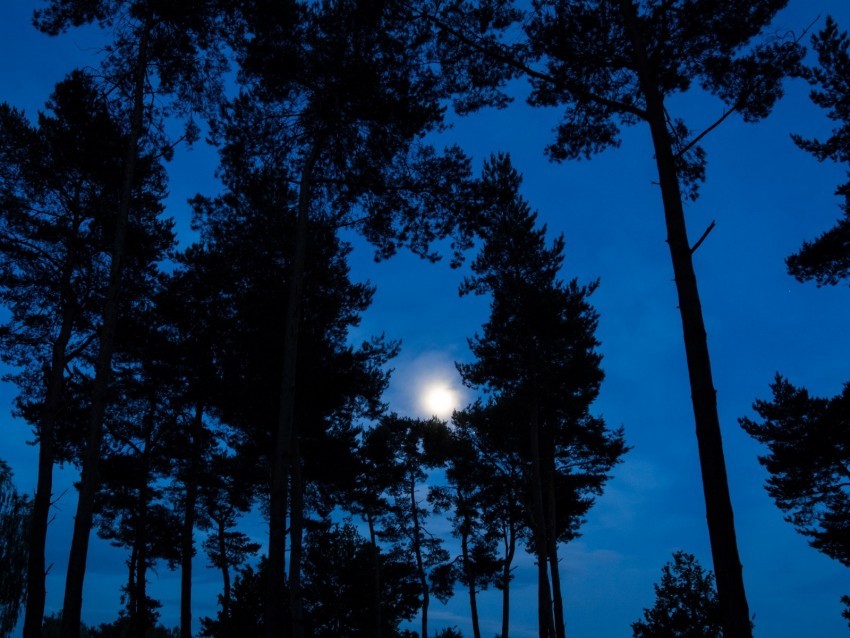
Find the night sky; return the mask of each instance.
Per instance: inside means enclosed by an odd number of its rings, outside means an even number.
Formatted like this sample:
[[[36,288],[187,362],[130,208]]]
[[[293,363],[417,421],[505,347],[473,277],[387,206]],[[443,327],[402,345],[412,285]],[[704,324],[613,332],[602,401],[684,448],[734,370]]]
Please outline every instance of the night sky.
[[[630,624],[654,601],[653,585],[674,550],[693,552],[708,569],[711,563],[680,321],[648,129],[641,125],[625,130],[622,146],[587,161],[553,164],[543,156],[559,112],[525,106],[525,84],[514,84],[515,103],[503,111],[488,110],[459,120],[437,142],[458,144],[475,159],[476,167],[492,152],[507,151],[524,177],[522,192],[547,225],[550,238],[563,232],[566,242],[564,278],[602,282],[591,300],[601,315],[598,333],[606,378],[593,410],[612,427],[624,426],[627,444],[633,446],[588,517],[582,537],[561,548],[567,634],[574,638],[631,636]],[[831,124],[808,100],[808,86],[795,80],[768,120],[754,125],[731,118],[703,142],[708,154],[707,177],[699,199],[685,208],[692,242],[715,220],[716,227],[694,256],[706,322],[744,576],[757,637],[846,636],[839,598],[850,591],[846,568],[816,551],[784,519],[763,488],[766,474],[756,459],[764,450],[738,427],[738,417],[751,416],[753,400],[770,396],[768,386],[777,370],[817,396],[834,396],[850,378],[850,292],[846,285],[819,289],[812,283],[802,285],[785,273],[784,258],[832,225],[840,214],[834,188],[847,179],[845,167],[819,162],[794,146],[789,133],[823,137]],[[352,276],[377,285],[376,300],[351,338],[356,341],[381,333],[404,342],[386,399],[394,412],[425,417],[419,398],[429,380],[444,380],[468,402],[475,395],[461,386],[453,362],[471,360],[467,342],[488,318],[488,300],[456,294],[466,269],[426,263],[405,252],[384,263],[374,263],[370,247],[353,236]],[[74,66],[97,65],[99,33],[90,27],[51,39],[29,25],[35,0],[0,0],[0,97],[34,118],[59,79]],[[191,150],[180,148],[169,168],[171,183],[167,214],[176,218],[181,245],[191,243],[186,198],[217,193],[215,151],[200,145]],[[112,621],[118,613],[120,587],[126,580],[125,554],[92,535],[83,611],[85,623]],[[48,539],[47,613],[59,610],[75,503],[73,469],[57,472],[56,493],[62,493]],[[0,456],[11,464],[19,491],[34,493],[37,451],[28,428],[10,416],[14,387],[0,386]],[[536,636],[536,575],[530,557],[519,557],[512,592],[512,637]],[[850,3],[845,0],[792,0],[774,25],[778,33],[801,31],[820,15],[832,14],[844,30],[850,28]],[[698,131],[722,114],[722,104],[697,92],[671,100],[668,109]],[[221,578],[198,552],[193,616],[213,615]],[[179,574],[161,565],[149,593],[163,602],[161,621],[167,626],[178,624]],[[455,625],[469,635],[467,600],[461,594],[445,606],[432,604],[432,628]],[[481,596],[482,633],[491,636],[498,630],[500,595],[494,591]],[[265,543],[266,528],[259,514],[245,518],[243,530]],[[448,524],[435,519],[431,531],[448,535]]]

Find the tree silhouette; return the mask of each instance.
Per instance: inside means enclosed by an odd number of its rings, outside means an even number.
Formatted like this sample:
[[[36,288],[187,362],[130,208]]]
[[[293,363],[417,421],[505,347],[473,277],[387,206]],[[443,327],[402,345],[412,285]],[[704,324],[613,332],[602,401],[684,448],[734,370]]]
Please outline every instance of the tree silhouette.
[[[379,423],[364,432],[364,445],[367,449],[374,469],[381,474],[388,501],[388,507],[382,521],[383,527],[378,533],[379,538],[392,545],[391,553],[412,566],[416,577],[419,602],[421,637],[428,638],[428,615],[432,595],[445,603],[452,594],[453,572],[448,553],[443,547],[442,540],[427,532],[428,509],[423,507],[420,492],[424,487],[428,469],[441,465],[444,461],[444,445],[448,432],[445,424],[436,418],[426,421],[391,414],[381,418]]]
[[[767,447],[769,452],[758,459],[770,474],[766,484],[768,493],[800,533],[809,538],[810,545],[846,566],[850,566],[850,543],[847,532],[850,527],[850,492],[847,485],[847,476],[850,460],[848,453],[850,440],[846,425],[850,412],[850,384],[846,384],[843,393],[831,399],[812,397],[805,388],[797,388],[779,375],[771,385],[772,401],[757,400],[753,407],[761,418],[761,423],[744,417],[740,422],[745,431]]]
[[[0,460],[0,564],[4,565],[0,573],[0,636],[5,637],[10,636],[15,627],[26,592],[27,542],[31,512],[30,500],[16,492],[12,479],[12,473],[5,461]]]
[[[235,153],[248,153],[298,184],[293,257],[288,275],[288,299],[280,323],[285,336],[281,367],[280,409],[272,463],[273,476],[270,509],[269,585],[266,628],[269,637],[281,635],[280,603],[285,583],[284,537],[290,475],[301,462],[293,449],[300,424],[295,420],[296,378],[302,299],[305,291],[304,265],[309,246],[307,228],[311,217],[325,216],[333,223],[355,226],[384,256],[391,256],[401,244],[409,246],[417,253],[434,258],[429,244],[458,227],[450,207],[462,193],[469,170],[466,158],[455,148],[441,155],[420,139],[442,123],[444,89],[432,62],[437,59],[428,28],[410,21],[398,5],[351,2],[247,3],[241,15],[243,28],[250,35],[236,43],[247,91],[236,102],[230,126],[239,136],[230,138]],[[288,582],[294,637],[303,636],[300,596],[300,515],[289,525],[293,551]]]
[[[527,488],[524,478],[524,445],[518,438],[514,424],[518,418],[511,411],[510,402],[501,397],[484,405],[480,400],[453,415],[453,421],[460,437],[475,449],[477,478],[481,479],[475,486],[475,500],[480,510],[475,513],[483,530],[483,539],[487,544],[501,544],[501,555],[496,562],[500,572],[493,576],[493,583],[502,593],[502,618],[500,638],[509,637],[510,613],[510,583],[513,578],[512,571],[518,543],[529,540],[525,507]]]
[[[375,601],[369,588],[363,586],[363,574],[372,568],[371,544],[358,533],[355,527],[349,523],[341,525],[324,521],[310,526],[306,538],[304,573],[305,603],[307,634],[314,638],[329,638],[340,636],[362,638],[374,636],[371,629]],[[412,618],[418,606],[418,600],[415,575],[408,565],[391,563],[392,555],[379,554],[383,572],[392,574],[392,578],[383,581],[383,589],[379,604],[383,605],[382,622],[382,634],[393,636],[400,622]]]
[[[153,94],[175,96],[176,112],[188,113],[198,109],[220,90],[220,73],[226,64],[219,51],[217,36],[220,14],[217,3],[204,0],[175,4],[157,2],[153,0],[86,1],[76,0],[51,0],[33,16],[36,27],[49,34],[56,35],[72,27],[94,22],[112,29],[113,39],[106,49],[101,71],[111,93],[110,105],[122,119],[126,136],[123,158],[118,164],[122,173],[111,241],[108,282],[101,314],[88,432],[83,460],[63,607],[63,634],[70,637],[79,635],[83,586],[95,495],[98,484],[98,471],[116,331],[123,285],[130,219],[136,213],[137,163],[140,152],[153,150],[170,156],[171,150],[163,136],[161,102],[145,100]],[[42,610],[33,609],[32,614],[28,611],[25,632],[26,638],[36,638],[40,630]],[[190,122],[186,137],[196,138],[197,128]],[[183,636],[189,636],[190,628],[183,628]]]
[[[477,600],[477,594],[495,582],[501,566],[496,556],[496,544],[498,540],[492,528],[488,528],[485,513],[491,508],[498,507],[498,502],[505,500],[507,494],[501,493],[497,502],[492,499],[490,467],[465,430],[459,428],[456,432],[450,430],[445,453],[447,461],[445,473],[449,486],[430,486],[428,500],[434,504],[434,513],[448,512],[453,535],[460,540],[461,546],[460,562],[456,571],[458,580],[467,587],[473,633],[474,638],[481,638]]]
[[[87,370],[93,354],[104,298],[102,284],[109,276],[110,245],[115,226],[114,214],[123,178],[121,163],[129,138],[111,112],[107,101],[87,74],[75,72],[58,85],[48,105],[49,113],[40,115],[37,129],[30,126],[19,113],[3,108],[3,204],[2,296],[13,314],[2,336],[4,360],[19,366],[20,372],[12,376],[21,390],[17,403],[20,412],[35,428],[39,442],[39,470],[32,525],[25,634],[39,633],[44,604],[44,552],[51,497],[53,462],[75,458],[82,432],[66,427],[69,420],[61,416],[68,399],[68,384],[80,387],[80,368]],[[171,244],[170,226],[154,218],[160,211],[158,200],[164,189],[162,168],[152,155],[134,156],[136,168],[132,194],[134,211],[125,230],[135,241],[124,257],[135,272],[127,277],[129,288],[145,277],[145,262]]]
[[[644,618],[632,623],[633,638],[720,638],[724,635],[721,625],[721,612],[715,589],[713,573],[704,571],[694,556],[682,551],[678,551],[673,554],[673,561],[663,566],[661,582],[655,585],[656,601],[652,608],[644,610]]]
[[[796,69],[803,51],[796,43],[769,38],[759,41],[759,35],[788,0],[760,0],[743,4],[672,0],[554,0],[535,3],[527,12],[510,2],[469,2],[435,3],[422,16],[438,25],[452,45],[446,55],[472,57],[467,66],[476,72],[467,82],[486,88],[521,73],[531,82],[530,104],[545,107],[560,106],[565,110],[547,154],[556,161],[586,157],[620,144],[620,128],[644,122],[651,134],[682,324],[712,552],[726,631],[731,636],[750,636],[748,607],[742,579],[705,328],[692,256],[709,231],[693,244],[688,237],[682,199],[696,198],[697,188],[705,173],[705,153],[699,144],[707,134],[736,112],[750,123],[765,117],[782,93],[781,80]],[[721,118],[697,134],[671,112],[670,98],[696,85],[719,98],[727,106]],[[516,42],[516,30],[509,27],[521,20],[527,40]]]
[[[806,70],[806,76],[813,88],[810,95],[813,102],[827,111],[828,118],[836,122],[837,126],[825,141],[803,139],[800,135],[792,136],[797,145],[812,154],[820,161],[828,159],[850,165],[850,88],[846,80],[850,67],[850,42],[846,31],[839,31],[839,27],[831,17],[827,15],[826,26],[812,38],[812,46],[818,57],[818,65]],[[788,272],[802,282],[814,279],[818,285],[835,285],[841,280],[850,276],[850,181],[838,187],[835,193],[844,198],[841,208],[845,216],[834,227],[810,242],[805,242],[799,251],[787,259]]]
[[[512,426],[522,435],[513,440],[523,449],[528,496],[527,512],[538,569],[540,636],[564,638],[564,630],[557,547],[560,542],[572,539],[604,483],[626,449],[621,430],[608,432],[603,421],[588,414],[603,378],[595,335],[597,315],[586,299],[597,286],[581,287],[575,279],[565,284],[559,277],[563,261],[563,237],[556,238],[551,247],[546,246],[545,227],[536,229],[536,215],[518,193],[521,179],[506,156],[497,156],[485,164],[482,185],[486,206],[482,248],[472,265],[473,275],[464,281],[460,291],[491,295],[491,314],[481,334],[469,341],[476,362],[457,366],[466,384],[488,390],[516,405]]]

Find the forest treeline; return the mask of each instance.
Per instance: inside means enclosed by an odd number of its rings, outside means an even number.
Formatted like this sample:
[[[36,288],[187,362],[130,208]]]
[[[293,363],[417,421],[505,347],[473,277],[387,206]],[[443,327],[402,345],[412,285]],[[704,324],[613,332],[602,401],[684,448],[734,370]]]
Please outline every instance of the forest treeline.
[[[82,25],[97,24],[108,39],[97,68],[70,72],[34,120],[8,103],[0,104],[0,297],[6,313],[0,336],[0,356],[17,391],[14,414],[30,426],[39,449],[35,497],[17,496],[7,467],[0,464],[0,634],[10,633],[22,612],[24,637],[192,635],[192,557],[201,550],[223,579],[216,617],[201,619],[202,635],[214,637],[457,636],[454,629],[428,630],[431,604],[458,594],[468,600],[473,638],[481,638],[477,596],[489,587],[501,591],[500,637],[510,636],[512,578],[518,551],[535,559],[540,638],[566,638],[558,549],[578,535],[586,515],[628,448],[623,428],[611,428],[592,409],[604,378],[591,296],[598,285],[565,275],[562,237],[548,240],[506,152],[493,153],[478,172],[464,149],[431,144],[451,113],[472,118],[483,107],[505,107],[517,79],[530,83],[529,104],[563,111],[547,155],[556,162],[588,157],[619,144],[621,128],[646,125],[651,137],[683,330],[714,574],[681,551],[663,569],[656,602],[632,627],[635,636],[750,637],[753,626],[742,579],[705,328],[692,258],[711,228],[694,241],[687,234],[683,203],[696,198],[707,169],[702,140],[731,116],[755,123],[770,114],[787,78],[803,78],[836,128],[827,140],[794,139],[817,158],[850,164],[850,56],[847,36],[830,18],[812,38],[813,60],[798,37],[777,37],[768,27],[784,0],[719,3],[709,0],[544,0],[528,5],[508,0],[287,0],[46,0],[33,16],[36,29],[55,37]],[[404,249],[433,261],[446,246],[453,265],[468,269],[460,292],[489,298],[491,315],[470,341],[471,360],[457,366],[464,383],[482,396],[446,421],[397,415],[382,398],[399,344],[379,335],[358,344],[350,338],[376,289],[349,276],[347,233],[358,232],[383,260]],[[778,375],[771,400],[754,405],[763,422],[741,419],[742,428],[767,446],[768,492],[813,547],[850,566],[847,435],[850,389],[832,399],[817,398]],[[179,251],[166,204],[169,162],[177,145],[198,142],[202,129],[219,152],[220,193],[197,195],[190,201],[197,241]],[[57,463],[79,468],[78,496],[60,616],[45,616],[45,553]],[[96,628],[83,625],[83,590],[92,531],[127,553],[127,579],[117,621]],[[790,274],[834,286],[850,276],[850,183],[836,191],[846,197],[838,224],[788,258]],[[180,629],[158,627],[160,603],[147,594],[152,571],[160,562],[181,571]],[[669,98],[693,90],[710,93],[726,106],[721,118],[700,132],[675,115]],[[255,508],[269,524],[267,553],[240,529],[240,517]],[[437,515],[445,518],[454,541],[431,533]]]

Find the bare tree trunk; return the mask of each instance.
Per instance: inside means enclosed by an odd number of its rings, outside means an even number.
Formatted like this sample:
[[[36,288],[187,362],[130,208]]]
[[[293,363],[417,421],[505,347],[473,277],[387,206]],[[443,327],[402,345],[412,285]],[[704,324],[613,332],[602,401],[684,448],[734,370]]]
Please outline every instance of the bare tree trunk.
[[[274,451],[271,461],[272,473],[269,513],[269,568],[264,613],[267,638],[281,638],[285,631],[282,611],[286,603],[285,540],[286,528],[287,493],[292,453],[291,447],[295,431],[294,414],[297,352],[307,244],[307,234],[310,209],[313,171],[319,152],[319,144],[315,143],[305,159],[301,174],[294,252],[291,269],[288,275],[288,284],[286,314],[284,322],[284,347],[282,367],[279,414]]]
[[[218,539],[219,553],[221,557],[220,568],[223,579],[222,614],[227,629],[226,633],[229,637],[230,633],[228,622],[230,617],[231,595],[231,582],[225,542],[226,536],[226,520],[223,515],[217,522],[218,526]]]
[[[420,531],[420,526],[417,503],[415,495],[415,480],[411,474],[409,489],[409,495],[413,528],[413,546],[417,567],[417,572],[419,577],[422,596],[421,621],[421,638],[428,638],[427,628],[428,626],[428,613],[430,598],[430,593],[422,553]]]
[[[468,592],[470,604],[470,610],[473,633],[473,638],[481,638],[479,623],[475,584],[474,571],[471,566],[468,545],[468,534],[462,532],[461,539],[462,557],[465,575],[467,582]]]
[[[48,379],[43,410],[38,426],[39,446],[37,487],[31,512],[28,551],[27,593],[23,634],[24,638],[40,638],[46,594],[45,583],[46,576],[45,555],[46,542],[52,494],[53,476],[52,472],[55,459],[55,427],[59,406],[64,389],[64,370],[66,362],[66,349],[72,333],[72,319],[67,313],[63,318],[59,334],[52,348],[51,366]]]
[[[547,558],[549,566],[552,589],[553,609],[556,634],[557,638],[565,638],[565,630],[562,594],[560,584],[560,577],[557,553],[557,519],[556,502],[554,481],[555,471],[554,457],[550,454],[547,459],[548,465],[546,485],[547,489]]]
[[[516,538],[512,529],[507,529],[504,537],[505,545],[505,558],[502,573],[502,622],[500,638],[508,638],[509,634],[510,600],[511,565],[515,554],[516,544]]]
[[[373,514],[368,510],[366,516],[369,529],[373,567],[374,618],[375,625],[373,631],[374,638],[381,638],[382,630],[382,615],[381,611],[382,603],[381,588],[382,590],[380,567],[379,552],[374,524]]]
[[[198,484],[198,471],[204,408],[200,401],[195,404],[195,412],[191,427],[190,456],[188,472],[186,479],[186,492],[181,543],[181,595],[180,618],[180,632],[181,638],[192,638],[192,561],[194,553],[194,530]]]
[[[142,29],[134,74],[133,110],[118,211],[116,216],[110,267],[109,282],[104,303],[98,353],[95,365],[95,377],[92,393],[86,446],[84,451],[73,534],[66,577],[61,630],[63,638],[79,638],[83,589],[89,540],[92,525],[94,497],[99,486],[99,466],[108,388],[111,378],[111,369],[125,252],[125,247],[138,149],[143,129],[144,101],[150,22],[148,18]]]
[[[692,250],[688,239],[673,148],[667,127],[664,103],[637,21],[636,10],[631,0],[620,0],[624,17],[638,60],[638,72],[654,147],[668,235],[667,239],[672,260],[683,330],[699,454],[709,534],[725,638],[751,638],[752,632],[737,543],[718,414],[706,333],[692,257]]]
[[[533,534],[538,567],[538,602],[539,636],[543,638],[555,638],[555,631],[549,579],[547,573],[548,551],[546,520],[544,509],[539,434],[539,418],[537,401],[536,396],[532,401],[531,420],[529,429],[532,472],[533,524]]]
[[[293,638],[304,638],[305,631],[301,585],[301,570],[303,551],[303,490],[304,490],[300,457],[300,448],[297,438],[292,445],[293,456],[291,466],[292,484],[291,488],[290,535],[291,542],[289,576],[289,583]]]

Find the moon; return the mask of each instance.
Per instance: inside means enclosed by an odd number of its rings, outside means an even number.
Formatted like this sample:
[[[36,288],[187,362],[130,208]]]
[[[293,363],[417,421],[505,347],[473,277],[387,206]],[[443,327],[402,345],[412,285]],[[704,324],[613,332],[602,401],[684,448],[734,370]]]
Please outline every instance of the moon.
[[[457,392],[444,383],[435,383],[425,387],[421,401],[423,406],[427,412],[440,418],[444,418],[449,417],[459,404],[459,397]]]

